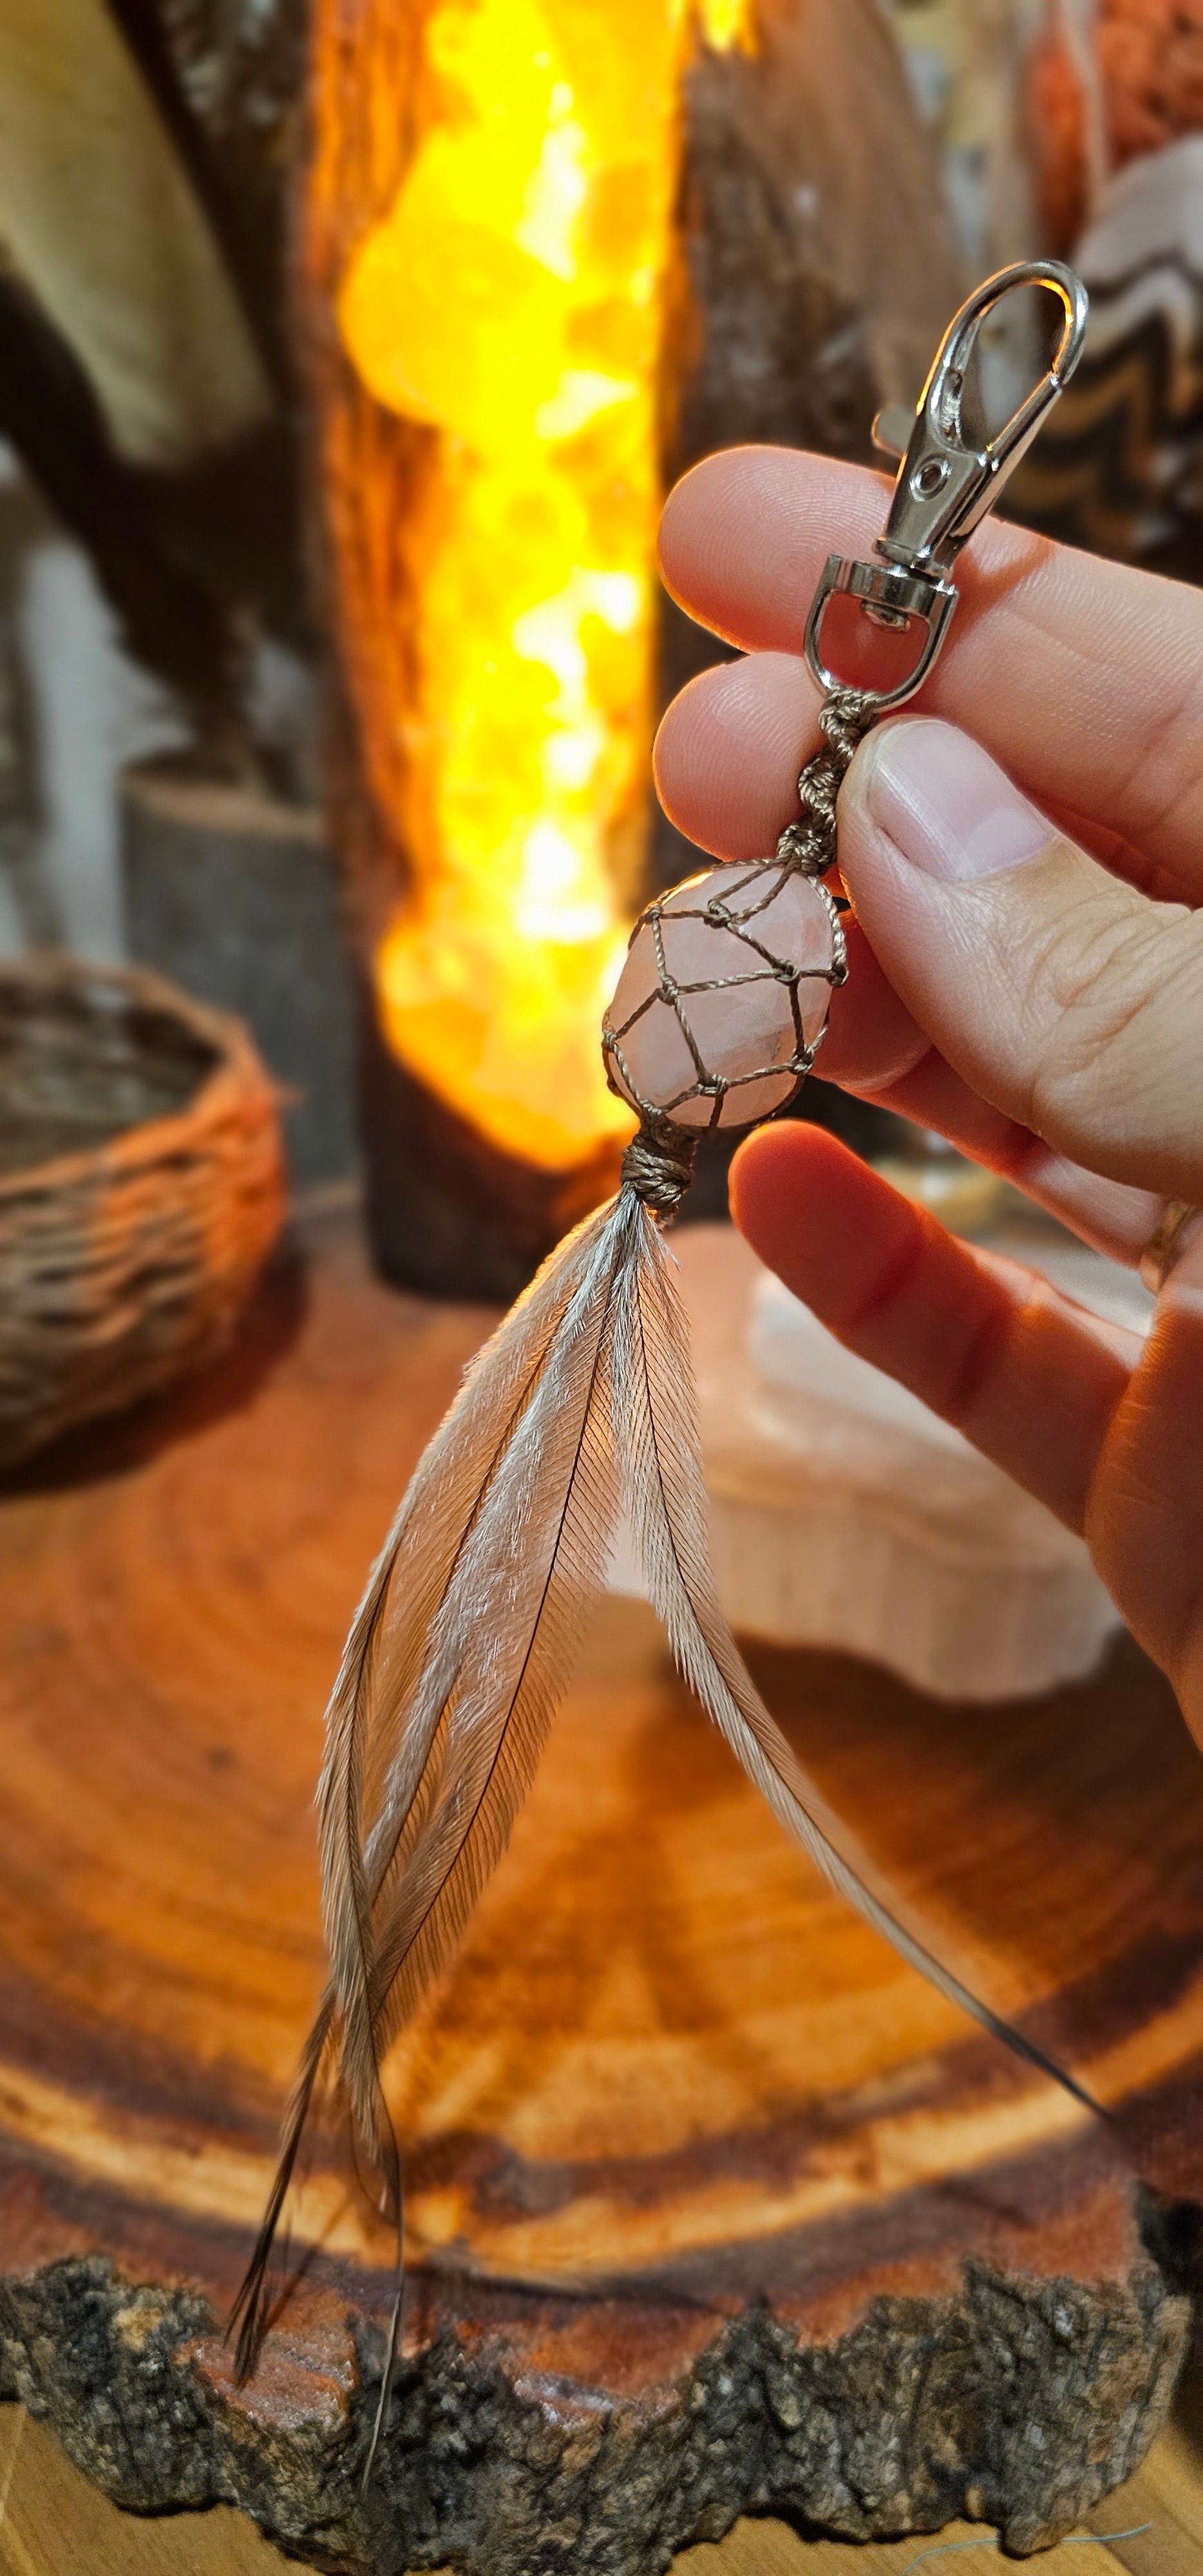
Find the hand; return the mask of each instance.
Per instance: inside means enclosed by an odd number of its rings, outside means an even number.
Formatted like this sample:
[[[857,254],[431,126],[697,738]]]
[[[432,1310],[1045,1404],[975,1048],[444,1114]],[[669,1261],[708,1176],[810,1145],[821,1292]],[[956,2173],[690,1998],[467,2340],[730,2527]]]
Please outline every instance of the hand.
[[[939,1131],[1118,1259],[1136,1265],[1168,1198],[1203,1203],[1203,643],[1203,600],[1194,590],[1078,555],[996,522],[979,531],[961,565],[962,605],[923,706],[869,735],[840,795],[840,868],[851,902],[848,985],[834,997],[822,1076]],[[845,1343],[910,1387],[1079,1532],[1133,1633],[1168,1674],[1203,1742],[1203,1222],[1193,1224],[1160,1296],[1149,1342],[1096,1320],[1029,1272],[951,1237],[821,1130],[790,1123],[762,1128],[741,1147],[732,1170],[732,1213],[755,1250]],[[664,516],[661,553],[668,587],[690,613],[750,655],[701,673],[667,711],[657,744],[657,781],[667,812],[704,849],[732,859],[764,855],[796,810],[796,772],[817,743],[817,693],[799,651],[804,615],[827,552],[867,553],[884,520],[884,484],[863,470],[787,451],[748,448],[707,459],[674,490]]]

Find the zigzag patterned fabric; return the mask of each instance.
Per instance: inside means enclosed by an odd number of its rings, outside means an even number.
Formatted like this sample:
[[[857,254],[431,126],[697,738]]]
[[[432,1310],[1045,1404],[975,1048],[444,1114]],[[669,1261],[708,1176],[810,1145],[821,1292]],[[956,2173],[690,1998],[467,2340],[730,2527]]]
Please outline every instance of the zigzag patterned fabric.
[[[1090,293],[1090,318],[1085,348],[1074,381],[1012,487],[1012,515],[1065,542],[1203,583],[1203,135],[1190,135],[1133,161],[1111,182],[1073,260]]]

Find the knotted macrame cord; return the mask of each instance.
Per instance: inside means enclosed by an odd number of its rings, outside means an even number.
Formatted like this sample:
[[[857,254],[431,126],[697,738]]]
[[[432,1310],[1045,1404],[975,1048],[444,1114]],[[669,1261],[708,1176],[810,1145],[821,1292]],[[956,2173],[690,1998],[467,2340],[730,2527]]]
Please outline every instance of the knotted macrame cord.
[[[778,839],[775,855],[781,864],[812,880],[822,880],[836,859],[838,793],[859,744],[877,719],[880,701],[871,693],[836,687],[829,692],[818,715],[823,745],[804,766],[798,779],[798,794],[803,810],[801,817],[785,826]],[[623,1157],[621,1180],[664,1222],[675,1213],[692,1180],[699,1137],[667,1117],[645,1116]]]

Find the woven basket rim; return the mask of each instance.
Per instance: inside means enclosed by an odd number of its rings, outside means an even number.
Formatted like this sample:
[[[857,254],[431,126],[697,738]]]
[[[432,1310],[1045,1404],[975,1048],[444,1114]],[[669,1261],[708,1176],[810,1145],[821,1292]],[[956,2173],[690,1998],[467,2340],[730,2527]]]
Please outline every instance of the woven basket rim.
[[[276,1105],[283,1095],[264,1065],[245,1026],[237,1016],[199,1001],[152,968],[91,961],[57,951],[41,951],[25,958],[0,960],[0,988],[49,993],[103,985],[174,1019],[213,1050],[217,1059],[186,1107],[141,1120],[100,1145],[79,1147],[0,1177],[0,1203],[54,1188],[69,1188],[87,1176],[102,1177],[168,1158],[173,1151],[223,1122],[234,1106],[258,1095]]]

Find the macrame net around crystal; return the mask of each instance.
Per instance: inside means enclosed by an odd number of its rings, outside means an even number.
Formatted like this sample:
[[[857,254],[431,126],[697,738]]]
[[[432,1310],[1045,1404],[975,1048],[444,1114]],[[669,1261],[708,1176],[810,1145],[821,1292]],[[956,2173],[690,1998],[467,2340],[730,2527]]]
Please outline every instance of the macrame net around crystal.
[[[838,908],[821,881],[836,859],[836,797],[857,745],[874,720],[875,702],[862,692],[832,689],[818,715],[823,747],[807,762],[797,783],[801,814],[780,833],[775,859],[718,865],[648,904],[636,925],[623,971],[601,1033],[609,1085],[640,1112],[646,1134],[751,1125],[786,1106],[810,1069],[825,1030],[830,992],[847,978],[846,952]]]
[[[826,890],[787,859],[716,868],[646,906],[633,933],[630,955],[601,1036],[610,1084],[647,1118],[668,1118],[693,1129],[745,1125],[787,1104],[811,1066],[825,1026],[829,992],[846,977],[844,940],[836,907]],[[716,973],[700,972],[714,943]],[[718,1012],[707,997],[726,996]]]

